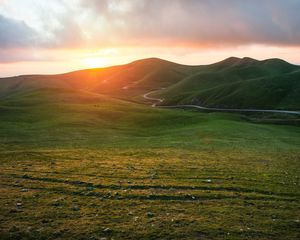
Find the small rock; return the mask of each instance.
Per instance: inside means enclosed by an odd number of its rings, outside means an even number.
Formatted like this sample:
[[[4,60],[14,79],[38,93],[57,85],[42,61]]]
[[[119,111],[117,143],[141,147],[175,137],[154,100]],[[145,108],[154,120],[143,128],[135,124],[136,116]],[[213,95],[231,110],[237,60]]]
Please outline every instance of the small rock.
[[[112,231],[110,228],[105,228],[104,227],[103,232],[107,232],[108,233]]]
[[[211,179],[207,179],[206,182],[211,183],[213,181]]]
[[[22,205],[23,204],[19,202],[17,203],[16,204],[17,207],[21,207]]]
[[[24,188],[19,191],[23,192],[28,192],[28,189]]]

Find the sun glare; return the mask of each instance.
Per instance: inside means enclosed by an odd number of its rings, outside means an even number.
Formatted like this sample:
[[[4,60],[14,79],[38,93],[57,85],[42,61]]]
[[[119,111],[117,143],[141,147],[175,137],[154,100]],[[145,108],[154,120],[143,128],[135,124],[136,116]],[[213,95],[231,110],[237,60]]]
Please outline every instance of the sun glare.
[[[87,58],[83,59],[83,62],[87,67],[92,68],[103,67],[107,65],[108,63],[107,59],[102,57],[95,57],[93,58]]]

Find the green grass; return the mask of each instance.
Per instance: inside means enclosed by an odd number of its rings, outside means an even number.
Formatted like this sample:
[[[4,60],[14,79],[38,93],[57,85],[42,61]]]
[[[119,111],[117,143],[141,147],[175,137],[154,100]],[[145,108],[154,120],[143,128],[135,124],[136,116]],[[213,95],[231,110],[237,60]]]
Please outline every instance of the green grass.
[[[300,89],[300,68],[278,59],[272,59],[263,61],[259,61],[252,59],[245,58],[243,59],[229,59],[222,62],[206,66],[196,73],[189,76],[165,89],[160,91],[153,95],[165,99],[164,105],[187,104],[193,104],[210,107],[237,108],[277,109],[299,109]]]
[[[144,59],[123,65],[105,68],[82,70],[69,73],[54,75],[31,75],[0,79],[0,98],[12,96],[43,88],[69,88],[105,94],[116,98],[138,102],[146,102],[141,95],[154,90],[161,90],[153,95],[164,99],[163,105],[188,104],[195,104],[208,107],[239,108],[282,109],[288,109],[299,110],[300,88],[300,67],[278,59],[271,59],[260,61],[249,58],[236,58],[232,57],[211,65],[195,66],[182,65],[155,58]]]
[[[105,96],[79,91],[46,88],[17,94],[0,101],[0,239],[298,239],[300,235],[299,171],[300,167],[300,128],[286,125],[257,124],[244,120],[242,115],[212,113],[208,114],[178,110],[159,109],[115,99]]]

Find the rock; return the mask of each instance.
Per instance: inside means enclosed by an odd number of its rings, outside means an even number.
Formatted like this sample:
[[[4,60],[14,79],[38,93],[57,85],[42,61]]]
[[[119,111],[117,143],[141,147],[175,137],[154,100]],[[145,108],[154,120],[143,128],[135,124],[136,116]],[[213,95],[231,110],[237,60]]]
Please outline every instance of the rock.
[[[16,204],[17,207],[21,207],[22,205],[22,203],[18,202]]]
[[[103,231],[104,232],[108,233],[113,231],[109,228],[104,228]]]
[[[23,192],[28,192],[28,189],[24,188],[19,191]]]

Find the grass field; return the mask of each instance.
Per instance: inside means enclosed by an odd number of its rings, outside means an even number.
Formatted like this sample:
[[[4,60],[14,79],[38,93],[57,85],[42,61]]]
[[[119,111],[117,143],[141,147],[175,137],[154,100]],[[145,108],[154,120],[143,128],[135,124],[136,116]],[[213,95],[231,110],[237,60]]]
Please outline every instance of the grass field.
[[[1,171],[0,190],[0,239],[7,239],[277,239],[300,239],[300,233],[300,131],[299,127],[285,125],[257,124],[247,121],[240,115],[213,113],[203,113],[152,108],[147,106],[123,101],[85,92],[49,88],[15,95],[0,102],[0,167]]]

